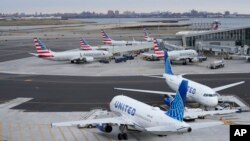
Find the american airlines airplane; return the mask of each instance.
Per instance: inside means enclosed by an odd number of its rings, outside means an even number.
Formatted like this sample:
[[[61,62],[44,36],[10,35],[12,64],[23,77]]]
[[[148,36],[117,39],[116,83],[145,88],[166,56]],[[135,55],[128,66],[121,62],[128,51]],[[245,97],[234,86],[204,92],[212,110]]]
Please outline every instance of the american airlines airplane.
[[[120,133],[118,135],[118,140],[126,140],[128,139],[126,131],[129,127],[139,131],[151,133],[157,135],[163,135],[183,133],[190,132],[194,129],[209,127],[222,124],[221,122],[216,122],[194,123],[188,124],[183,121],[184,109],[184,105],[188,88],[188,81],[183,80],[180,85],[175,97],[168,111],[163,111],[158,108],[160,107],[153,107],[144,103],[123,95],[115,96],[110,103],[110,110],[117,116],[108,118],[91,119],[76,121],[63,122],[55,123],[51,123],[51,127],[58,126],[77,126],[86,127],[90,125],[92,126],[96,126],[99,130],[103,132],[108,133],[112,132],[114,126],[119,126]]]
[[[121,53],[125,53],[134,51],[138,51],[152,48],[152,47],[151,43],[140,45],[127,46],[123,45],[117,46],[106,45],[98,46],[93,46],[89,45],[87,41],[85,39],[81,38],[80,43],[81,49],[86,51],[93,50],[103,50],[107,51],[112,54]]]
[[[176,33],[176,35],[183,35],[181,36],[185,35],[194,34],[204,33],[208,32],[212,30],[218,30],[220,25],[222,24],[217,20],[216,20],[211,23],[211,27],[210,30],[204,30],[190,31],[181,31]]]
[[[145,28],[144,29],[144,39],[148,42],[153,42],[154,38],[151,38],[147,32]]]
[[[171,62],[174,61],[182,61],[182,62],[185,66],[187,63],[187,59],[190,62],[194,62],[198,61],[198,57],[197,59],[198,53],[194,50],[172,50],[174,51],[170,51],[168,52],[169,56],[169,60],[170,58]],[[153,42],[154,44],[154,53],[143,53],[142,56],[143,58],[150,59],[155,59],[155,58],[159,59],[163,59],[164,57],[164,51],[162,50],[160,50],[160,45],[158,41],[154,38]]]
[[[92,62],[95,60],[104,59],[108,58],[112,56],[113,55],[106,51],[100,51],[96,50],[90,51],[86,51],[78,50],[72,51],[54,52],[46,48],[45,44],[41,42],[41,40],[37,38],[34,38],[34,42],[37,52],[37,54],[33,53],[29,53],[40,58],[45,59],[57,61],[69,61],[72,63],[88,62]]]
[[[211,88],[207,86],[193,81],[182,77],[182,75],[174,75],[172,69],[167,51],[165,51],[165,72],[161,78],[164,78],[166,82],[171,89],[175,91],[177,90],[180,83],[184,80],[188,81],[189,82],[188,87],[187,97],[187,101],[193,101],[201,104],[207,107],[214,107],[218,105],[218,99],[219,94],[217,92],[234,86],[242,84],[244,81],[239,82],[222,86],[214,88]],[[165,98],[165,103],[169,105],[172,101],[172,96],[175,93],[158,91],[144,90],[135,89],[119,88],[114,88],[117,90],[132,91],[145,93],[149,93],[163,95],[167,96],[169,97]]]
[[[103,38],[103,42],[105,45],[120,46],[129,46],[143,44],[148,42],[134,41],[136,40],[131,41],[127,41],[121,40],[122,41],[112,40],[103,29],[102,31],[101,29],[101,34]]]

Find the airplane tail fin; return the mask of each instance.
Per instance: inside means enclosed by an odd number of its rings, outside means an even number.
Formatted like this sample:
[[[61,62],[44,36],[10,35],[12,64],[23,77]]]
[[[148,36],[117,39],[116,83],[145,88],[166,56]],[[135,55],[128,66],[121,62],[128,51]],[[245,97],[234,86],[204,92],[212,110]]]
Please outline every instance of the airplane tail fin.
[[[34,42],[35,48],[36,46],[37,53],[39,57],[44,58],[53,57],[53,52],[51,50],[47,49],[46,45],[39,39],[35,37],[33,40]]]
[[[153,43],[154,49],[154,53],[158,54],[159,52],[160,54],[159,50],[160,52],[160,47],[159,49],[160,45],[156,38],[153,38]]]
[[[80,43],[81,49],[86,50],[92,50],[92,48],[91,47],[85,39],[81,38],[80,41]]]
[[[170,108],[165,114],[170,117],[180,121],[183,121],[185,105],[187,92],[188,82],[187,80],[182,80],[182,81],[177,92],[176,93],[175,99],[173,101],[170,107]]]
[[[175,73],[173,73],[170,61],[167,50],[165,50],[164,52],[164,56],[165,70],[165,74],[173,75]]]
[[[144,38],[147,42],[149,38],[150,38],[145,28],[144,31]]]
[[[111,44],[112,39],[108,36],[104,30],[101,30],[101,36],[102,34],[104,44]]]

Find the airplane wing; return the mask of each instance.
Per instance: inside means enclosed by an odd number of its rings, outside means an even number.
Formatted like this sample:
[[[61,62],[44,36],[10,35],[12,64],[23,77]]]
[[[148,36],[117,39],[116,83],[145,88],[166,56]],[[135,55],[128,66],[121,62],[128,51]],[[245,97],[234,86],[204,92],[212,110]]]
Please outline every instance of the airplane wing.
[[[158,57],[153,53],[142,53],[141,56],[144,57],[156,57],[154,58]]]
[[[61,122],[55,123],[51,123],[51,127],[69,126],[80,126],[84,127],[86,125],[92,125],[94,126],[99,124],[103,124],[118,125],[124,124],[127,125],[133,125],[133,123],[127,119],[126,119],[121,116],[117,117],[107,118],[93,119],[81,120],[77,121]]]
[[[198,110],[196,111],[188,110],[184,112],[184,118],[187,119],[197,119],[197,118],[206,116],[221,115],[234,113],[240,110],[236,109],[231,109],[229,110],[222,110],[208,111]]]
[[[159,76],[147,75],[142,75],[142,76],[154,78],[158,78],[165,79],[165,77]]]
[[[128,91],[138,92],[145,93],[149,93],[161,95],[176,95],[176,93],[170,92],[156,91],[148,90],[134,89],[120,88],[114,88],[115,90]]]
[[[245,81],[241,81],[241,82],[234,83],[222,86],[214,88],[212,89],[217,92],[225,89],[239,85],[245,83]]]
[[[191,125],[192,130],[195,130],[205,128],[216,126],[221,125],[225,124],[224,123],[220,121],[212,121],[210,122],[197,122],[189,123],[190,127]]]
[[[92,62],[94,61],[94,58],[92,57],[86,56],[82,56],[80,53],[80,56],[77,56],[70,59],[70,61],[79,60],[81,61]]]
[[[35,53],[28,53],[34,56],[38,57],[39,55]]]

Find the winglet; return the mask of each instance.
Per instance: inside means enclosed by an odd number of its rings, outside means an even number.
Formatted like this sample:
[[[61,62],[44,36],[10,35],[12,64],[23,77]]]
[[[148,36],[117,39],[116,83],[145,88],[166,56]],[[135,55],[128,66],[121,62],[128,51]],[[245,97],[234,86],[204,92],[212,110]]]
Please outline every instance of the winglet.
[[[165,74],[173,75],[173,73],[171,65],[168,54],[168,53],[165,49],[164,54],[165,68]]]
[[[188,82],[187,80],[182,80],[182,81],[176,94],[175,98],[172,103],[169,110],[166,112],[166,116],[167,115],[172,118],[180,121],[183,121],[185,105],[184,102],[185,104],[187,92]]]

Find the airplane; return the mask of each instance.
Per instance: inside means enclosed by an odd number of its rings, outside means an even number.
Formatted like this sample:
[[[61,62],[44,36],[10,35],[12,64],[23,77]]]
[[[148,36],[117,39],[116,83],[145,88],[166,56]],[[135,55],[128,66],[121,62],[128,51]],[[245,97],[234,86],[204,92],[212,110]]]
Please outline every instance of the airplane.
[[[120,46],[126,46],[139,45],[144,43],[148,43],[147,42],[135,41],[136,40],[131,41],[127,41],[121,40],[120,41],[114,40],[111,39],[104,30],[101,30],[101,34],[103,38],[103,42],[105,45]]]
[[[194,50],[190,50],[192,49],[188,50],[176,50],[170,51],[168,52],[169,56],[170,61],[171,59],[171,63],[174,61],[182,61],[183,65],[186,65],[187,63],[187,59],[190,62],[197,62],[198,60],[197,55],[198,57],[198,53]],[[164,57],[164,51],[162,50],[160,50],[160,45],[158,41],[154,38],[153,42],[154,44],[154,53],[144,53],[143,52],[142,57],[148,60],[161,59],[165,58]]]
[[[190,132],[194,129],[197,129],[214,126],[223,124],[220,122],[211,122],[195,123],[187,124],[183,119],[184,109],[184,105],[187,93],[188,87],[188,81],[183,80],[180,85],[177,92],[176,91],[176,96],[171,105],[170,109],[167,111],[163,111],[158,108],[160,107],[153,107],[144,103],[123,95],[119,95],[114,97],[110,103],[110,110],[117,116],[107,118],[91,119],[82,120],[78,121],[60,122],[56,123],[51,122],[51,127],[71,126],[90,127],[90,125],[93,127],[97,127],[101,131],[107,133],[112,132],[114,126],[119,126],[120,133],[118,135],[118,140],[127,140],[128,138],[126,131],[130,128],[132,128],[139,131],[146,132],[156,135],[161,136],[172,134],[185,133]]]
[[[98,46],[93,46],[89,45],[87,41],[83,38],[81,38],[80,43],[81,49],[84,50],[103,50],[108,51],[108,52],[113,54],[120,53],[128,52],[137,51],[148,49],[151,49],[152,47],[151,43],[145,44],[142,46],[136,46],[138,45],[132,46],[127,46],[123,45],[117,46],[106,45]]]
[[[151,38],[147,32],[145,28],[144,29],[144,39],[148,42],[153,42],[153,39],[155,38]]]
[[[175,34],[177,35],[181,35],[196,34],[208,32],[212,30],[213,31],[215,31],[219,29],[219,25],[221,25],[221,23],[217,20],[216,20],[212,22],[211,25],[210,29],[206,30],[202,30],[190,31],[180,31]]]
[[[105,51],[97,51],[99,50],[87,51],[77,50],[58,52],[54,52],[48,49],[47,48],[43,42],[39,39],[38,38],[34,38],[34,43],[37,51],[37,55],[36,53],[30,53],[30,54],[40,58],[45,59],[57,61],[69,61],[72,63],[88,62],[92,62],[95,60],[104,59],[108,58],[112,56],[109,52]]]
[[[167,84],[171,89],[175,91],[177,90],[179,85],[183,80],[187,80],[189,85],[188,86],[187,101],[193,101],[199,103],[204,106],[207,107],[214,107],[218,105],[219,95],[217,92],[231,87],[239,85],[244,83],[244,81],[239,82],[226,85],[214,88],[211,88],[207,86],[191,80],[181,77],[184,75],[174,75],[169,58],[168,53],[166,50],[165,53],[164,57],[165,63],[165,72],[162,77],[155,77],[158,78],[164,78]],[[167,96],[169,96],[165,98],[165,104],[170,105],[173,99],[173,97],[174,93],[168,92],[159,91],[145,90],[134,89],[120,88],[113,88],[117,90],[130,91],[146,93],[157,94]]]

